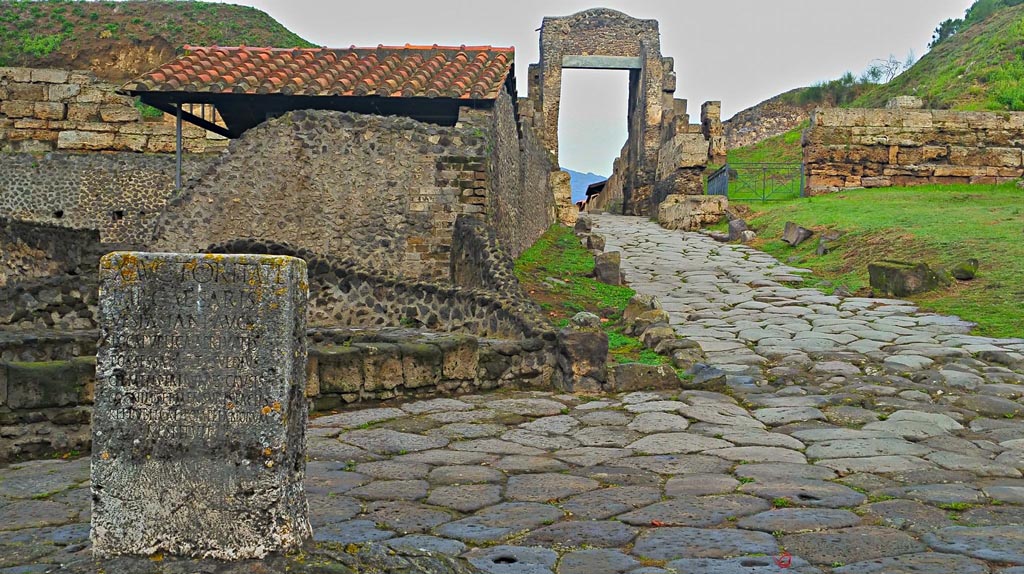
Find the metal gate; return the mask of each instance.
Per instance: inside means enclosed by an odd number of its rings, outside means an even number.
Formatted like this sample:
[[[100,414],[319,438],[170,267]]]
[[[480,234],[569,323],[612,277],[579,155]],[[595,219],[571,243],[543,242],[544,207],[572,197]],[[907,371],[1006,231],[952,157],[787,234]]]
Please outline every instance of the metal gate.
[[[725,195],[731,200],[756,200],[765,201],[791,199],[805,196],[804,164],[780,163],[763,163],[728,163],[707,178],[707,195]]]

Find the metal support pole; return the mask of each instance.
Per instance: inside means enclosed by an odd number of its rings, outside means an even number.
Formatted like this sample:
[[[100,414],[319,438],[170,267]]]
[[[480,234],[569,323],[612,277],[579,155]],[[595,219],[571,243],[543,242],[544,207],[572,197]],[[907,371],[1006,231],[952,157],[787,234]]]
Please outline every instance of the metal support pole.
[[[176,110],[176,163],[175,182],[176,190],[180,190],[182,186],[182,104],[178,102]]]

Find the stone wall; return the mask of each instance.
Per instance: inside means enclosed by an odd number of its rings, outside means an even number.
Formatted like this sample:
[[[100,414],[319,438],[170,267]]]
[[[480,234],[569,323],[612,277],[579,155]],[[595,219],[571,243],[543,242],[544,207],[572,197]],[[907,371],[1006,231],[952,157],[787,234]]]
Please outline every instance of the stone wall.
[[[52,152],[40,156],[29,153],[0,154],[0,217],[79,230],[99,230],[101,241],[112,243],[144,243],[152,233],[152,225],[174,191],[174,156],[165,154],[143,154],[127,152],[95,153],[73,152]],[[216,155],[208,154],[187,154],[183,162],[183,179],[187,181],[195,178],[211,164]]]
[[[555,220],[555,198],[548,184],[551,173],[558,172],[557,166],[529,123],[519,121],[514,98],[503,89],[489,115],[490,123],[491,151],[488,166],[490,184],[487,199],[487,219],[496,231],[498,240],[507,253],[514,258],[531,246]]]
[[[444,280],[448,276],[452,228],[459,213],[484,217],[490,180],[487,166],[489,115],[479,110],[464,115],[455,127],[422,123],[406,118],[308,110],[290,113],[257,126],[232,143],[228,152],[162,212],[151,246],[157,249],[182,252],[197,251],[210,244],[237,239],[262,238],[282,242],[320,254],[358,260],[371,270],[409,278]]]
[[[804,155],[808,193],[815,194],[864,187],[910,186],[924,184],[990,184],[1017,179],[1024,175],[1024,112],[961,112],[946,110],[878,109],[847,109],[830,108],[814,110],[811,125],[804,138]]]
[[[796,128],[809,119],[812,110],[817,104],[800,105],[789,101],[796,98],[796,93],[805,90],[800,88],[772,98],[742,111],[723,123],[726,149],[733,149],[750,146],[772,137],[785,133]]]
[[[457,218],[453,233],[450,266],[450,278],[454,286],[465,289],[480,289],[512,297],[522,297],[518,280],[515,275],[513,261],[499,246],[495,230],[478,219],[463,215]]]
[[[30,68],[0,68],[0,152],[44,152],[58,150],[93,151],[120,151],[170,153],[175,152],[175,125],[167,113],[153,121],[144,121],[132,98],[116,94],[114,85],[98,80],[93,72]],[[200,153],[221,148],[227,144],[225,138],[187,124],[183,128],[183,147],[186,151]]]

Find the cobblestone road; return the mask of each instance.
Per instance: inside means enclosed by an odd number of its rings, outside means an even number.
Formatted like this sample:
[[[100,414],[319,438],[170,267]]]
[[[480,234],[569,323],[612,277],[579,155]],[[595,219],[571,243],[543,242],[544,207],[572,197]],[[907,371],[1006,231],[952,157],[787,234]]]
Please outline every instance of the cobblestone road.
[[[641,392],[605,397],[521,393],[463,396],[358,409],[315,419],[310,426],[307,488],[316,539],[344,544],[372,542],[403,550],[465,556],[481,571],[499,574],[811,573],[1024,573],[1024,340],[970,337],[970,325],[953,318],[921,314],[907,301],[830,297],[813,290],[788,287],[801,273],[751,248],[719,244],[697,234],[666,231],[645,219],[599,216],[595,228],[608,239],[608,250],[621,250],[628,280],[638,291],[658,296],[680,333],[700,342],[712,364],[728,373],[728,391]],[[88,463],[82,460],[31,462],[0,469],[0,572],[35,572],[88,555]]]

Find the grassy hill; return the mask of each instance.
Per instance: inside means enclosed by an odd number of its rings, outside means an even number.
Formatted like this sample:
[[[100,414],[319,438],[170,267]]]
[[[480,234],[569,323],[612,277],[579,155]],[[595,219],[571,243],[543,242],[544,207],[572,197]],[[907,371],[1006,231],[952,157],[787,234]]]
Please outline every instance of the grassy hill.
[[[227,4],[186,1],[149,0],[143,1],[98,1],[41,0],[37,1],[0,1],[0,66],[52,67],[90,69],[109,81],[122,81],[155,67],[171,58],[183,44],[239,46],[309,47],[313,45],[288,30],[264,12],[252,8]]]
[[[968,110],[1024,110],[1024,4],[1002,8],[982,20],[968,26],[938,44],[912,67],[888,83],[870,89],[853,102],[852,107],[883,107],[889,98],[900,95],[915,95],[924,98],[929,107]]]

